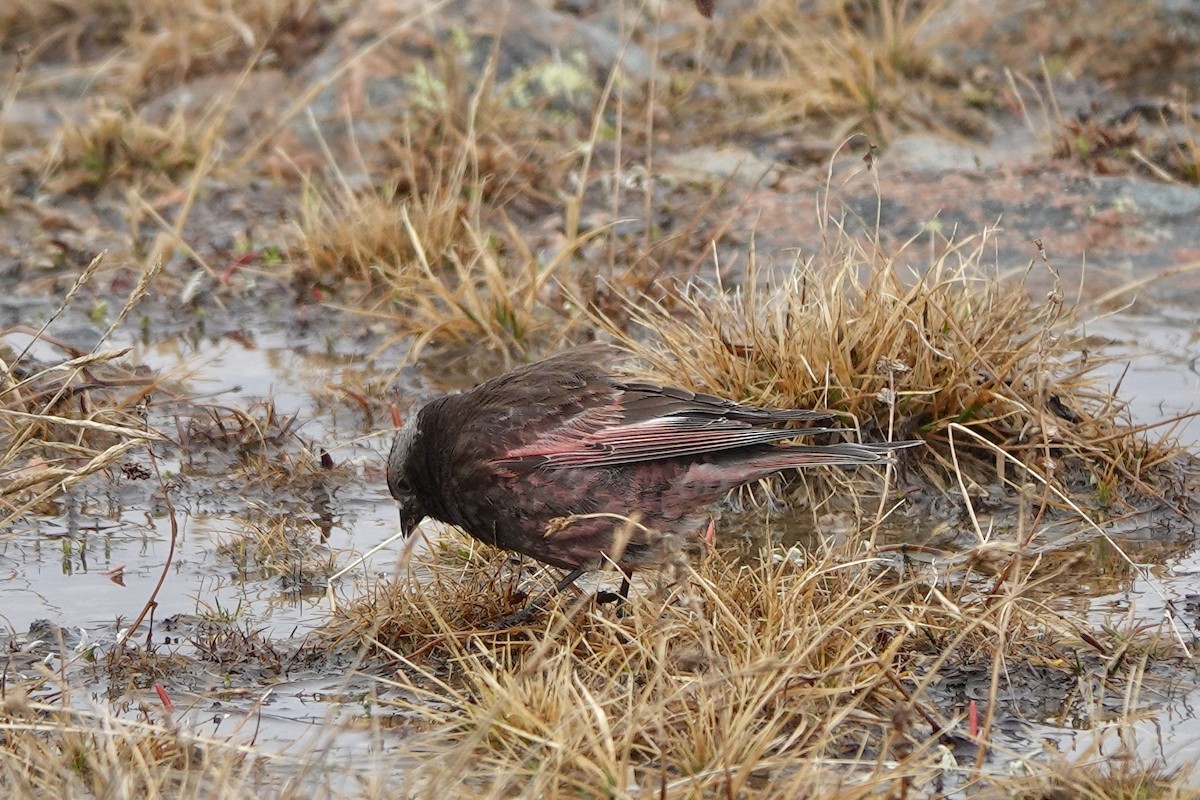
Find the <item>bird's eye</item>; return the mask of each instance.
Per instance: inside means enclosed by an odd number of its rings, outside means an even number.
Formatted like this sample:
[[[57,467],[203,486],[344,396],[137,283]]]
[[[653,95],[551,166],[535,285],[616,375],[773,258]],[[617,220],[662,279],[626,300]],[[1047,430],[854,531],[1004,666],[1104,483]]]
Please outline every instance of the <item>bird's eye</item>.
[[[412,497],[414,493],[410,481],[404,477],[397,475],[389,478],[388,484],[391,495],[397,500]]]

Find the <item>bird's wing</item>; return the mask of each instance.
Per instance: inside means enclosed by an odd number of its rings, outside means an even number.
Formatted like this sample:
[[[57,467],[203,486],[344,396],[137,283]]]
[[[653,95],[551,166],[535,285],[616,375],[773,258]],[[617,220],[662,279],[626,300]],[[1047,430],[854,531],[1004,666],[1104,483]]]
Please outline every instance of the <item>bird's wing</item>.
[[[622,393],[619,401],[628,422],[667,416],[681,416],[725,419],[756,424],[761,424],[791,421],[813,421],[827,419],[836,416],[831,412],[802,409],[777,409],[743,405],[714,395],[645,383],[628,382],[615,384]]]
[[[698,420],[679,417],[669,417],[604,429],[595,432],[531,444],[511,451],[502,460],[508,462],[520,459],[538,458],[543,466],[559,468],[576,467],[607,467],[661,459],[692,456],[710,452],[742,448],[811,433],[821,433],[837,430],[826,428],[798,430],[753,427],[749,424],[725,420]]]
[[[833,428],[778,429],[758,425],[791,420],[825,419],[832,415],[823,412],[766,409],[744,406],[713,396],[643,384],[619,384],[610,403],[589,408],[565,421],[562,425],[504,453],[498,461],[510,464],[533,459],[539,466],[555,468],[582,467],[606,467],[748,447],[800,436],[841,430]]]

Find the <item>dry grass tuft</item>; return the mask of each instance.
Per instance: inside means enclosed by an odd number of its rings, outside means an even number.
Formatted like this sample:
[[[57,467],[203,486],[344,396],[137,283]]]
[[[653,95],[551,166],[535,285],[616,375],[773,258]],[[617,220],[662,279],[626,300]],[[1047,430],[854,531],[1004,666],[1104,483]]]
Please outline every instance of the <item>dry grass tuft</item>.
[[[1137,143],[1139,147],[1129,149],[1124,155],[1135,165],[1160,181],[1200,184],[1200,106],[1195,105],[1187,89],[1177,92],[1143,123],[1145,130]]]
[[[1033,776],[1021,778],[978,795],[982,800],[999,800],[1004,797],[1020,800],[1196,800],[1200,794],[1187,770],[1171,770],[1159,764],[1145,764],[1135,758],[1112,757],[1106,754],[1095,753],[1077,763],[1070,762],[1055,764]]]
[[[289,510],[261,519],[250,519],[245,525],[223,536],[217,552],[233,564],[239,581],[277,580],[282,589],[301,594],[323,590],[335,568],[335,557],[318,533],[331,527],[331,521],[315,520]]]
[[[158,722],[148,712],[140,719],[127,719],[101,709],[72,709],[30,700],[11,688],[0,706],[0,793],[13,800],[53,797],[141,797],[150,800],[256,796],[260,787],[258,760],[230,743],[202,737],[174,723],[169,716]]]
[[[818,121],[834,141],[856,132],[865,133],[875,141],[885,142],[908,130],[950,129],[957,132],[978,133],[986,129],[982,115],[970,107],[961,78],[940,65],[934,49],[949,32],[935,33],[935,22],[950,4],[944,0],[929,2],[890,0],[878,3],[808,3],[803,11],[787,0],[767,0],[734,17],[730,24],[709,28],[696,81],[715,85],[720,103],[704,116],[706,136],[711,136],[713,124],[727,133],[785,129]],[[689,59],[701,48],[686,33],[666,48],[675,60]],[[684,104],[684,114],[696,115],[696,99]]]
[[[226,406],[186,402],[183,412],[175,417],[176,440],[181,450],[184,469],[191,474],[220,477],[236,486],[239,495],[269,494],[281,490],[286,493],[320,493],[325,482],[339,475],[339,466],[325,450],[298,434],[298,414],[281,414],[272,399],[253,402],[245,409]]]
[[[159,681],[171,682],[194,666],[195,661],[168,648],[126,646],[118,647],[98,646],[86,652],[85,659],[93,662],[92,680],[103,677],[104,696],[110,700],[130,697],[153,687]]]
[[[121,87],[132,98],[212,72],[241,70],[248,65],[292,67],[305,62],[337,18],[358,0],[240,0],[236,3],[214,0],[178,3],[167,0],[55,0],[11,0],[0,7],[0,41],[13,50],[29,47],[29,63],[90,60],[105,61],[103,80]]]
[[[1161,148],[1164,152],[1156,159],[1161,163],[1165,163],[1170,171],[1181,180],[1193,184],[1200,184],[1200,110],[1195,109],[1190,105],[1188,95],[1184,93],[1176,109],[1173,123],[1163,119],[1163,127],[1167,134],[1167,141]]]
[[[1039,303],[1025,285],[1031,271],[1006,278],[980,265],[989,236],[946,245],[927,270],[907,269],[905,247],[889,254],[837,232],[818,258],[798,262],[785,273],[761,281],[752,264],[746,288],[726,292],[722,286],[695,289],[676,310],[650,305],[629,307],[634,323],[643,331],[630,333],[600,317],[612,335],[645,363],[648,373],[693,388],[772,406],[830,408],[853,422],[865,440],[923,438],[933,458],[911,459],[911,469],[939,492],[976,494],[994,485],[1015,489],[1040,477],[1071,496],[1111,503],[1128,494],[1158,497],[1180,451],[1164,438],[1155,441],[1129,423],[1125,407],[1095,375],[1104,358],[1092,354],[1078,317],[1057,286]]]
[[[113,183],[121,184],[139,180],[151,181],[152,188],[162,191],[172,187],[199,162],[204,145],[195,128],[179,113],[160,124],[152,123],[134,112],[102,106],[93,111],[82,123],[66,122],[47,150],[43,166],[50,186],[57,191],[85,190],[95,192]]]
[[[568,797],[625,796],[852,797],[927,790],[986,779],[988,769],[967,766],[978,751],[969,734],[964,697],[940,688],[944,675],[972,675],[991,689],[986,707],[1007,714],[995,699],[1030,662],[1061,673],[1058,682],[1039,677],[1039,686],[1061,685],[1068,703],[1078,674],[1102,673],[1117,692],[1126,675],[1105,672],[1103,634],[1085,631],[1045,607],[1036,597],[1036,581],[1023,571],[1018,554],[1004,581],[969,574],[910,576],[894,571],[895,563],[850,544],[800,558],[795,552],[755,567],[710,557],[669,587],[636,596],[620,613],[593,607],[589,598],[562,597],[525,627],[497,632],[479,630],[470,609],[481,570],[426,564],[432,575],[379,589],[338,614],[342,631],[356,629],[359,641],[400,659],[391,701],[424,724],[401,749],[415,758],[408,787],[438,797]],[[977,743],[990,743],[991,715],[983,713]]]
[[[1164,183],[1200,183],[1200,113],[1187,86],[1172,86],[1144,105],[1133,104],[1104,111],[1098,108],[1080,108],[1077,100],[1060,101],[1059,94],[1065,87],[1070,98],[1070,82],[1055,74],[1051,66],[1042,61],[1039,83],[1008,73],[1008,87],[1011,97],[1029,97],[1019,102],[1029,131],[1047,143],[1049,157],[1078,163],[1099,174],[1116,175],[1136,173]],[[1103,58],[1113,58],[1107,51]]]
[[[1107,174],[1118,171],[1116,167],[1109,164],[1109,160],[1129,161],[1130,152],[1142,144],[1143,140],[1137,119],[1128,119],[1107,124],[1094,118],[1090,119],[1064,119],[1060,121],[1056,139],[1052,144],[1053,158],[1073,160],[1094,166],[1099,172]]]
[[[335,647],[358,647],[364,645],[386,651],[406,653],[439,647],[443,633],[450,631],[475,630],[502,615],[517,611],[529,600],[530,590],[521,584],[521,569],[514,569],[511,556],[483,546],[453,529],[446,529],[438,537],[435,554],[430,563],[420,565],[395,580],[367,587],[364,594],[338,610],[325,629],[326,639]]]
[[[542,65],[497,84],[495,57],[478,69],[469,65],[470,51],[465,42],[441,51],[431,67],[422,67],[411,80],[409,109],[380,157],[393,178],[384,186],[355,187],[339,170],[328,187],[310,181],[302,207],[301,234],[315,283],[334,285],[344,276],[384,288],[377,312],[387,314],[401,336],[417,336],[416,352],[428,342],[457,345],[487,342],[489,349],[512,355],[525,352],[579,322],[577,310],[568,309],[556,284],[563,279],[579,241],[559,243],[549,254],[539,252],[513,220],[514,214],[525,221],[547,213],[581,154],[561,144],[579,136],[582,123],[570,110],[590,103],[595,90],[583,88],[586,76],[572,65]]]
[[[297,438],[298,412],[287,415],[279,413],[272,398],[253,403],[246,409],[225,406],[196,404],[190,416],[177,418],[176,423],[180,442],[184,447],[211,448],[217,451],[230,451],[240,454],[258,454],[271,448],[283,447]]]

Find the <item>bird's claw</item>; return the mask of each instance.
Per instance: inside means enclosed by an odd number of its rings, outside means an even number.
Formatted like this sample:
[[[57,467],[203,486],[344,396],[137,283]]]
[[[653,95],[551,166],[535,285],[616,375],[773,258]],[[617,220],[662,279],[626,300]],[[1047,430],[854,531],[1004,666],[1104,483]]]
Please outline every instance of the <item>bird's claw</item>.
[[[508,629],[527,623],[545,606],[545,598],[541,598],[530,603],[519,611],[499,617],[483,625],[482,629],[491,631]]]

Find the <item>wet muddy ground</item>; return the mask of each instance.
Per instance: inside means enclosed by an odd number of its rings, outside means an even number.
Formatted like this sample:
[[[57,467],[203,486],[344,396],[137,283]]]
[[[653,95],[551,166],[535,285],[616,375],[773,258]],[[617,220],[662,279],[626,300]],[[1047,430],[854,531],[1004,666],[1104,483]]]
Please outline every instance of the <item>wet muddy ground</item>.
[[[133,345],[129,360],[168,374],[186,374],[183,392],[212,410],[209,415],[151,400],[150,419],[165,430],[192,429],[186,455],[165,447],[160,456],[180,532],[147,634],[135,637],[142,653],[123,663],[109,649],[155,588],[169,551],[170,523],[157,482],[144,475],[107,475],[71,489],[43,513],[23,518],[0,538],[0,605],[11,676],[45,668],[85,676],[95,696],[134,702],[160,683],[198,731],[252,741],[268,750],[318,752],[332,763],[370,773],[380,768],[367,755],[387,752],[388,728],[403,720],[375,718],[371,707],[382,689],[349,654],[332,657],[312,635],[328,621],[330,603],[351,600],[372,582],[394,576],[405,560],[395,512],[382,475],[391,422],[371,418],[343,397],[331,398],[327,386],[385,385],[393,373],[388,358],[328,352],[319,331],[250,318],[244,322],[253,339],[183,335]],[[1148,515],[1112,527],[1111,535],[1140,567],[1133,569],[1077,524],[1047,537],[1047,569],[1063,570],[1042,592],[1050,605],[1116,627],[1157,629],[1195,649],[1200,631],[1199,559],[1193,522]],[[1150,423],[1188,411],[1197,393],[1200,337],[1193,311],[1161,304],[1152,311],[1118,313],[1091,326],[1091,333],[1109,343],[1097,351],[1121,356],[1105,371],[1121,385],[1135,422]],[[992,757],[1026,756],[1048,746],[1065,751],[1090,748],[1106,709],[1119,713],[1122,697],[1079,698],[1028,666],[1009,675]],[[1138,746],[1175,764],[1187,763],[1200,736],[1195,675],[1171,658],[1148,674]],[[948,534],[918,517],[896,524],[883,541],[880,558],[898,572],[928,570],[972,544],[969,533]],[[743,554],[755,554],[764,543],[812,548],[833,531],[814,530],[807,514],[731,514],[722,532],[728,545]],[[314,479],[246,485],[261,461],[319,458],[326,453],[330,467]],[[982,670],[947,673],[933,694],[951,700],[986,699],[990,676]],[[227,409],[238,409],[279,434],[265,447],[251,435],[243,452]],[[1195,448],[1200,429],[1184,423],[1177,436]],[[287,538],[284,547],[254,543],[270,535]],[[222,433],[208,424],[226,414]]]

